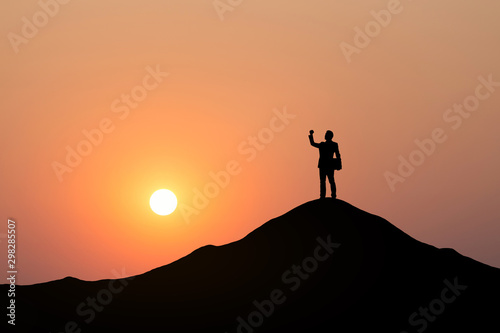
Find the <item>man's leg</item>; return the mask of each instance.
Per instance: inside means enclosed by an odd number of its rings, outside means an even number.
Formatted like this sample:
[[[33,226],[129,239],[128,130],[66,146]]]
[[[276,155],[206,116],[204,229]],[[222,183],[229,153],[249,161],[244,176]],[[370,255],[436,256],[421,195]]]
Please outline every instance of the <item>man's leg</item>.
[[[334,176],[334,169],[329,169],[327,174],[331,189],[331,194],[332,198],[336,198],[336,186]]]
[[[325,169],[323,168],[319,168],[320,176],[320,198],[325,198],[326,194],[326,178],[327,174]]]

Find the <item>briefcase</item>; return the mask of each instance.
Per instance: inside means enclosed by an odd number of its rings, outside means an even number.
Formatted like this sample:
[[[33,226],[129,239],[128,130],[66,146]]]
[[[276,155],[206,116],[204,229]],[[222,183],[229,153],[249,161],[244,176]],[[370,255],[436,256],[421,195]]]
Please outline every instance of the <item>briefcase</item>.
[[[342,162],[340,158],[334,158],[333,161],[333,166],[334,170],[341,170],[342,168]]]

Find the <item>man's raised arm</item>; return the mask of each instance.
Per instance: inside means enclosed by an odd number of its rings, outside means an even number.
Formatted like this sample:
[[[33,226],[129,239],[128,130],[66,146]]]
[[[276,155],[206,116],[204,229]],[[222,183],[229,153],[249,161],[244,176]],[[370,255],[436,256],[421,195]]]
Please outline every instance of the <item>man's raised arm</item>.
[[[317,148],[319,148],[320,145],[319,144],[314,142],[313,133],[315,132],[312,130],[310,130],[309,139],[311,145]]]

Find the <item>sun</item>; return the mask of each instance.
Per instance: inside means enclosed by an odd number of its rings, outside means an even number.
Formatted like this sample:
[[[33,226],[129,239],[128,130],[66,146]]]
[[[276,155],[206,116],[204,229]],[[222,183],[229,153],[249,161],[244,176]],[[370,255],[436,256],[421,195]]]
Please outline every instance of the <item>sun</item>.
[[[163,216],[168,215],[175,211],[177,204],[177,199],[174,193],[167,189],[160,189],[153,193],[150,199],[150,206],[153,211],[157,214]]]

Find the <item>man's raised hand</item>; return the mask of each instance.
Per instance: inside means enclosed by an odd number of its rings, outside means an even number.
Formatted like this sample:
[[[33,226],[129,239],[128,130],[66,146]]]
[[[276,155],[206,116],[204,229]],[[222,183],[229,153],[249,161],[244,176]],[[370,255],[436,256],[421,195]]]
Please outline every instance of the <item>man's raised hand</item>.
[[[313,129],[312,131],[311,129],[309,133],[312,135],[314,133]]]

